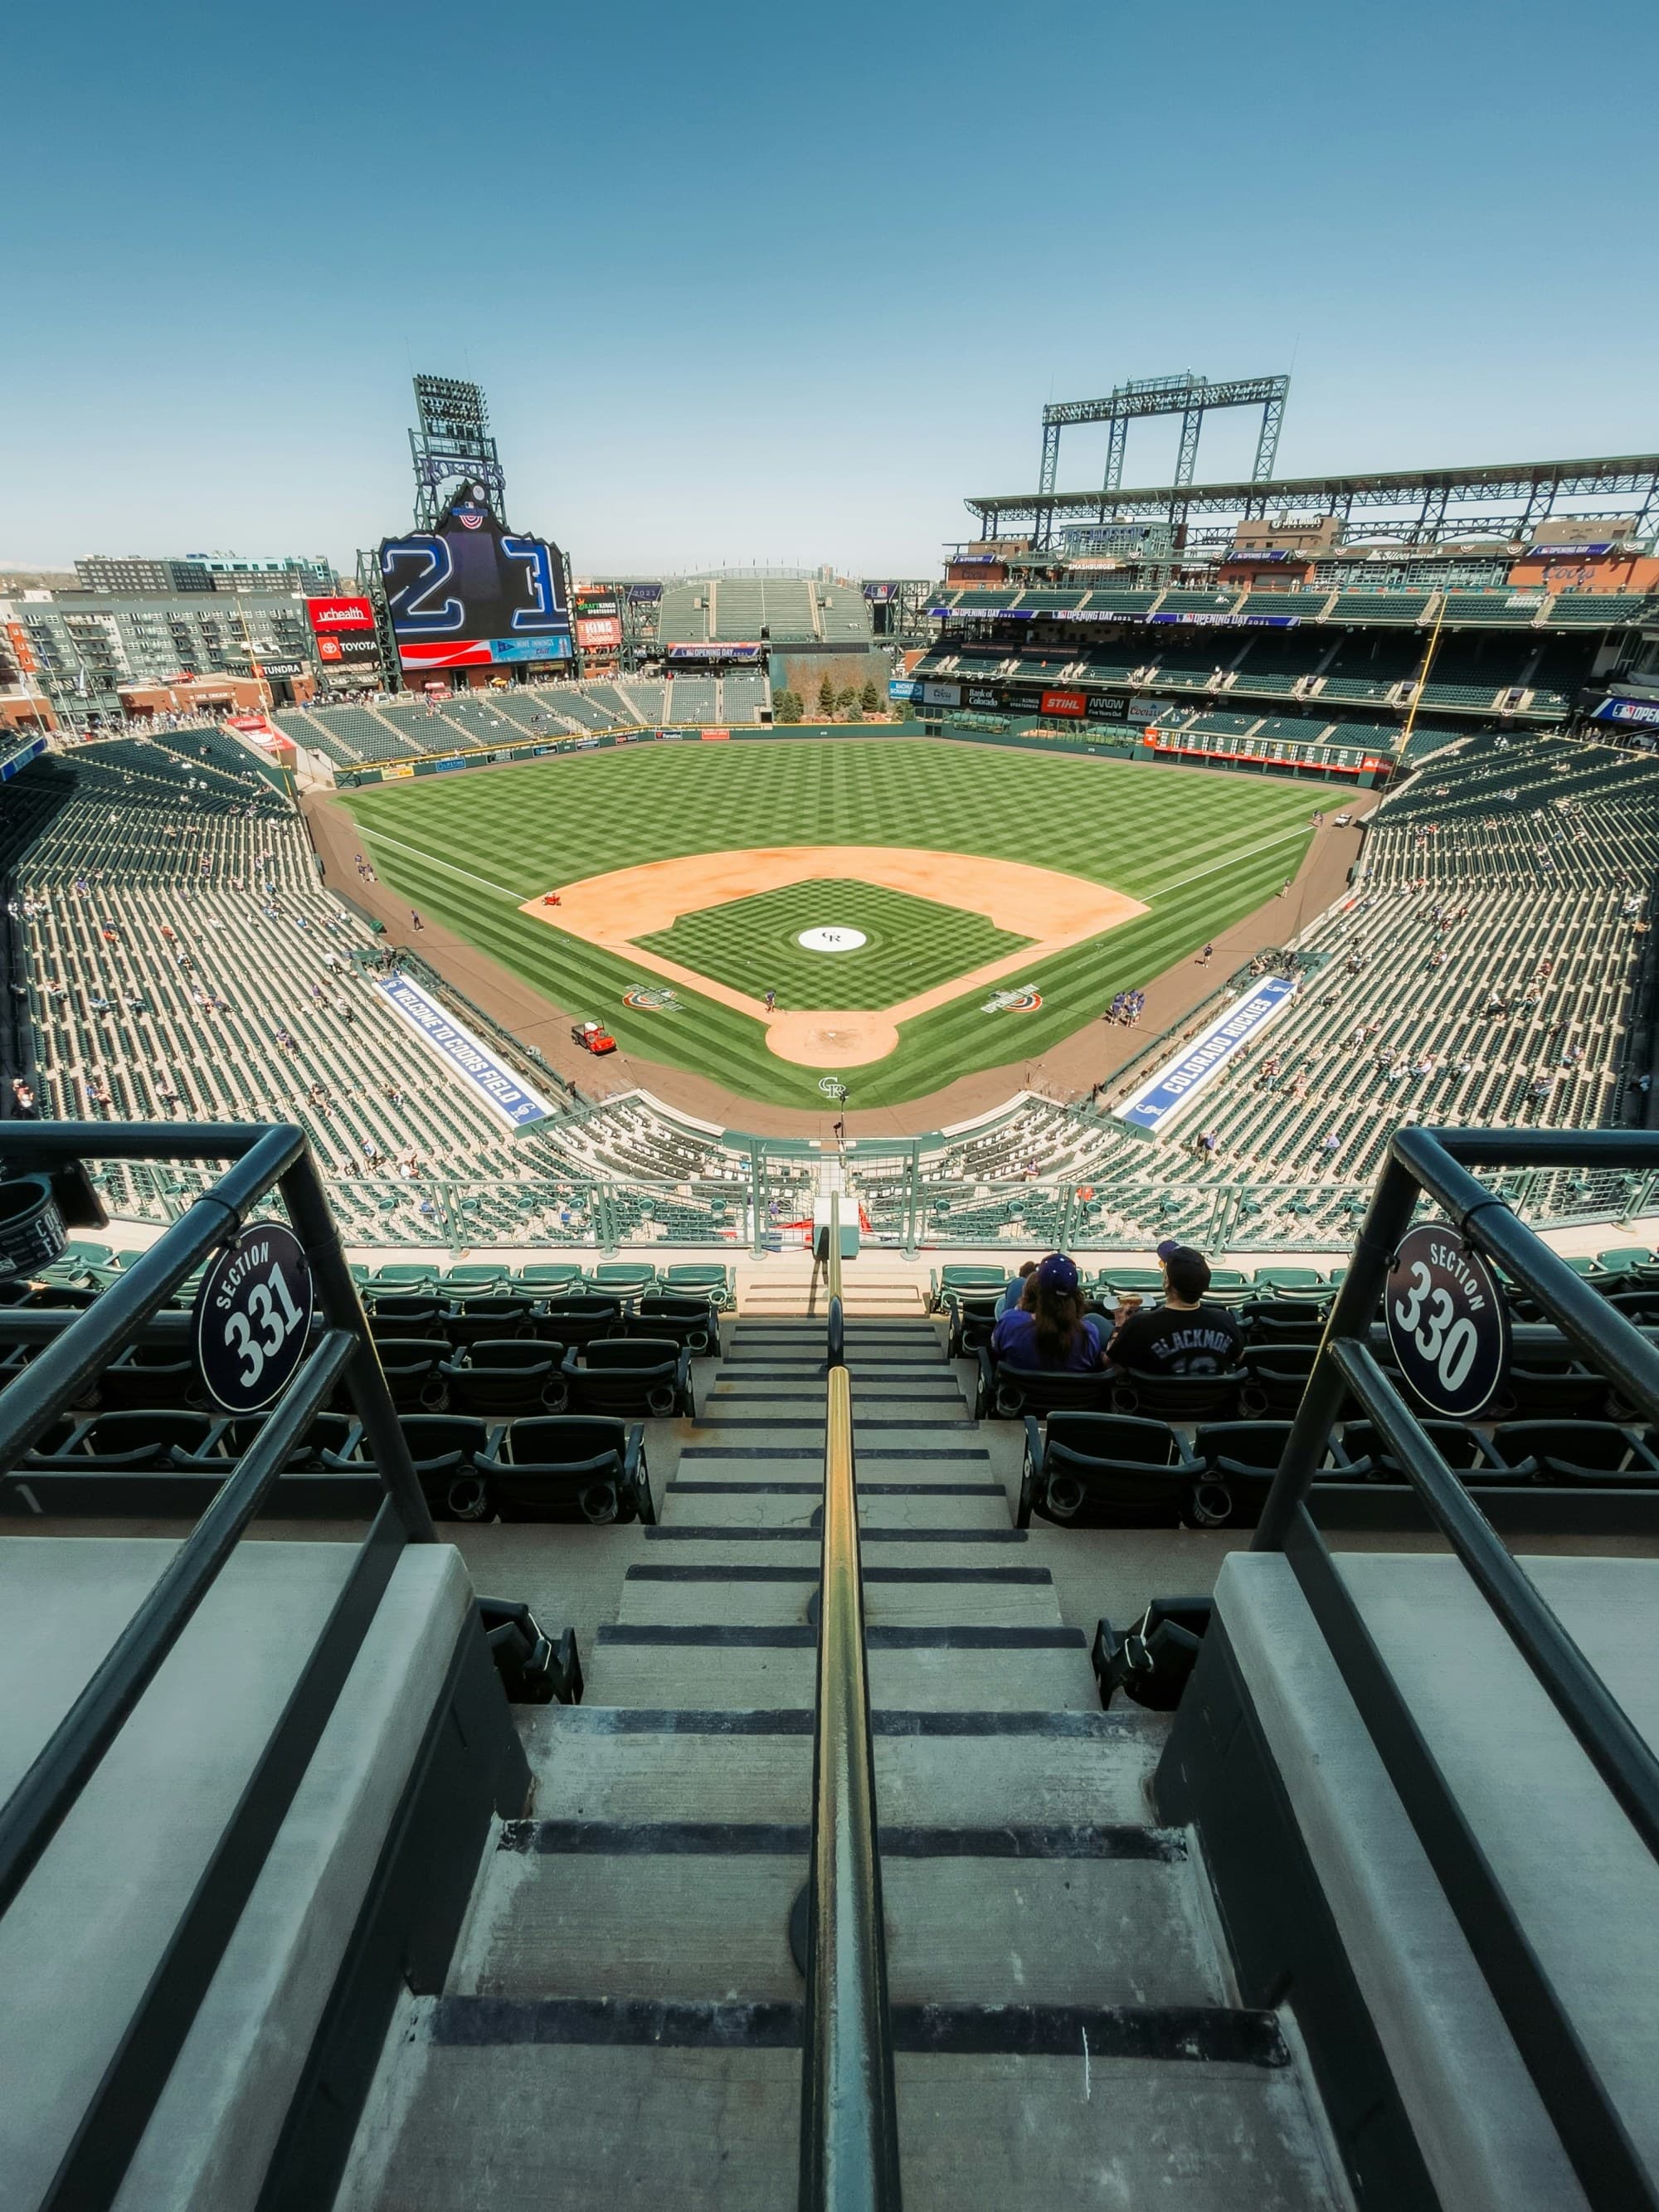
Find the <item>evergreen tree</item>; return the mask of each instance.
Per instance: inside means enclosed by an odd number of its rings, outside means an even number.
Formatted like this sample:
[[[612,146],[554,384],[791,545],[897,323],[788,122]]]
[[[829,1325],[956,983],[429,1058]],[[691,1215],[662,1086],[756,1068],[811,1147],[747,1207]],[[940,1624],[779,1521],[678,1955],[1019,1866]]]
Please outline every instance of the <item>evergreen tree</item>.
[[[861,713],[866,717],[876,714],[880,710],[881,702],[880,695],[873,679],[868,679],[863,688],[860,701]]]
[[[773,704],[775,721],[779,724],[799,724],[803,719],[804,708],[802,699],[791,689],[786,688],[774,694]]]
[[[833,718],[836,702],[836,688],[830,674],[826,672],[822,678],[817,696],[818,711],[820,719],[827,721]]]

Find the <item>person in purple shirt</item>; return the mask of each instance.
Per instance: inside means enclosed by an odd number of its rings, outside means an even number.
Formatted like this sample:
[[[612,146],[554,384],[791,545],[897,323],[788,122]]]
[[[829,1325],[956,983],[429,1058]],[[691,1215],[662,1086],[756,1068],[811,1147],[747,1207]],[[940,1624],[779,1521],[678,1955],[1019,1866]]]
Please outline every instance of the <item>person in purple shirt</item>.
[[[1048,1368],[1088,1372],[1103,1364],[1103,1349],[1097,1317],[1085,1313],[1076,1265],[1066,1256],[1054,1253],[1043,1260],[1029,1279],[1022,1305],[1002,1315],[994,1329],[991,1349],[994,1358],[1024,1369]]]

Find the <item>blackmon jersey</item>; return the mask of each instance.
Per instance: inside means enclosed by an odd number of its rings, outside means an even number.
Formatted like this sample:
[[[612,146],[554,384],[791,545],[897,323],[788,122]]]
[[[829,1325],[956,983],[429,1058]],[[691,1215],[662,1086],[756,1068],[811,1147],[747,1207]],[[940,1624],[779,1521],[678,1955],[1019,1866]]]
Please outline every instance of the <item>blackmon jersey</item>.
[[[1210,1375],[1229,1371],[1237,1366],[1243,1346],[1243,1334],[1233,1315],[1224,1308],[1203,1303],[1195,1309],[1177,1310],[1164,1305],[1139,1310],[1125,1322],[1112,1340],[1109,1355],[1114,1364],[1147,1372],[1178,1375]]]

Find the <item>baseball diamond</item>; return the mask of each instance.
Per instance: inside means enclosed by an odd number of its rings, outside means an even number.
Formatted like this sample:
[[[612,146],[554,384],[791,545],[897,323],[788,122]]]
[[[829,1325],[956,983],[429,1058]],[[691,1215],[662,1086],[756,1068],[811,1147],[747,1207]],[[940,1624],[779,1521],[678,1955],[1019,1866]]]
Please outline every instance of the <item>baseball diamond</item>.
[[[1142,985],[1270,897],[1303,858],[1312,805],[1307,786],[1267,778],[995,752],[924,739],[758,740],[718,749],[648,748],[572,757],[453,782],[410,781],[343,795],[380,873],[405,896],[567,1010],[602,1012],[623,1049],[707,1077],[741,1097],[784,1105],[813,1105],[823,1070],[858,1065],[860,1103],[895,1104],[1054,1043],[1096,1018],[1114,992]],[[803,928],[827,922],[863,930],[867,945],[830,959],[795,942]],[[630,989],[665,982],[677,991],[685,1018],[671,1024],[625,1001]],[[994,990],[1040,994],[1017,1030],[984,1010]],[[1000,862],[1012,871],[1000,906],[984,890]],[[699,886],[673,885],[689,866]]]

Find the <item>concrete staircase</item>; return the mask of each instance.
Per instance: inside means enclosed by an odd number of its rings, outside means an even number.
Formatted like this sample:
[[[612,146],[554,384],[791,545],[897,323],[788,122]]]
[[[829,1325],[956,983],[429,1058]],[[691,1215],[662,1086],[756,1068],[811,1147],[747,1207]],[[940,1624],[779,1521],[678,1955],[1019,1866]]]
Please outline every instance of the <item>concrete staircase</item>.
[[[512,2204],[775,2212],[796,2194],[802,1984],[788,1931],[808,1853],[824,1395],[822,1321],[751,1310],[741,1315],[610,1623],[591,1651],[585,1705],[540,1712],[529,1725],[534,1817],[505,1825],[481,1872],[469,1923],[444,1992],[410,1996],[396,2019],[338,2203],[340,2212],[423,2212]],[[848,1325],[905,2201],[909,2209],[1153,2204],[1325,2209],[1347,2202],[1275,2015],[1241,2009],[1213,1930],[1207,1885],[1186,1834],[1152,1823],[1147,1790],[1164,1726],[1139,1711],[1101,1712],[1081,1630],[1065,1626],[1041,1543],[1018,1530],[934,1322],[854,1314]]]
[[[752,1270],[739,1270],[738,1310],[741,1315],[787,1320],[811,1319],[821,1337],[827,1297],[823,1272],[807,1250],[769,1256]],[[843,1307],[849,1317],[925,1319],[925,1290],[922,1272],[872,1248],[843,1265]]]

